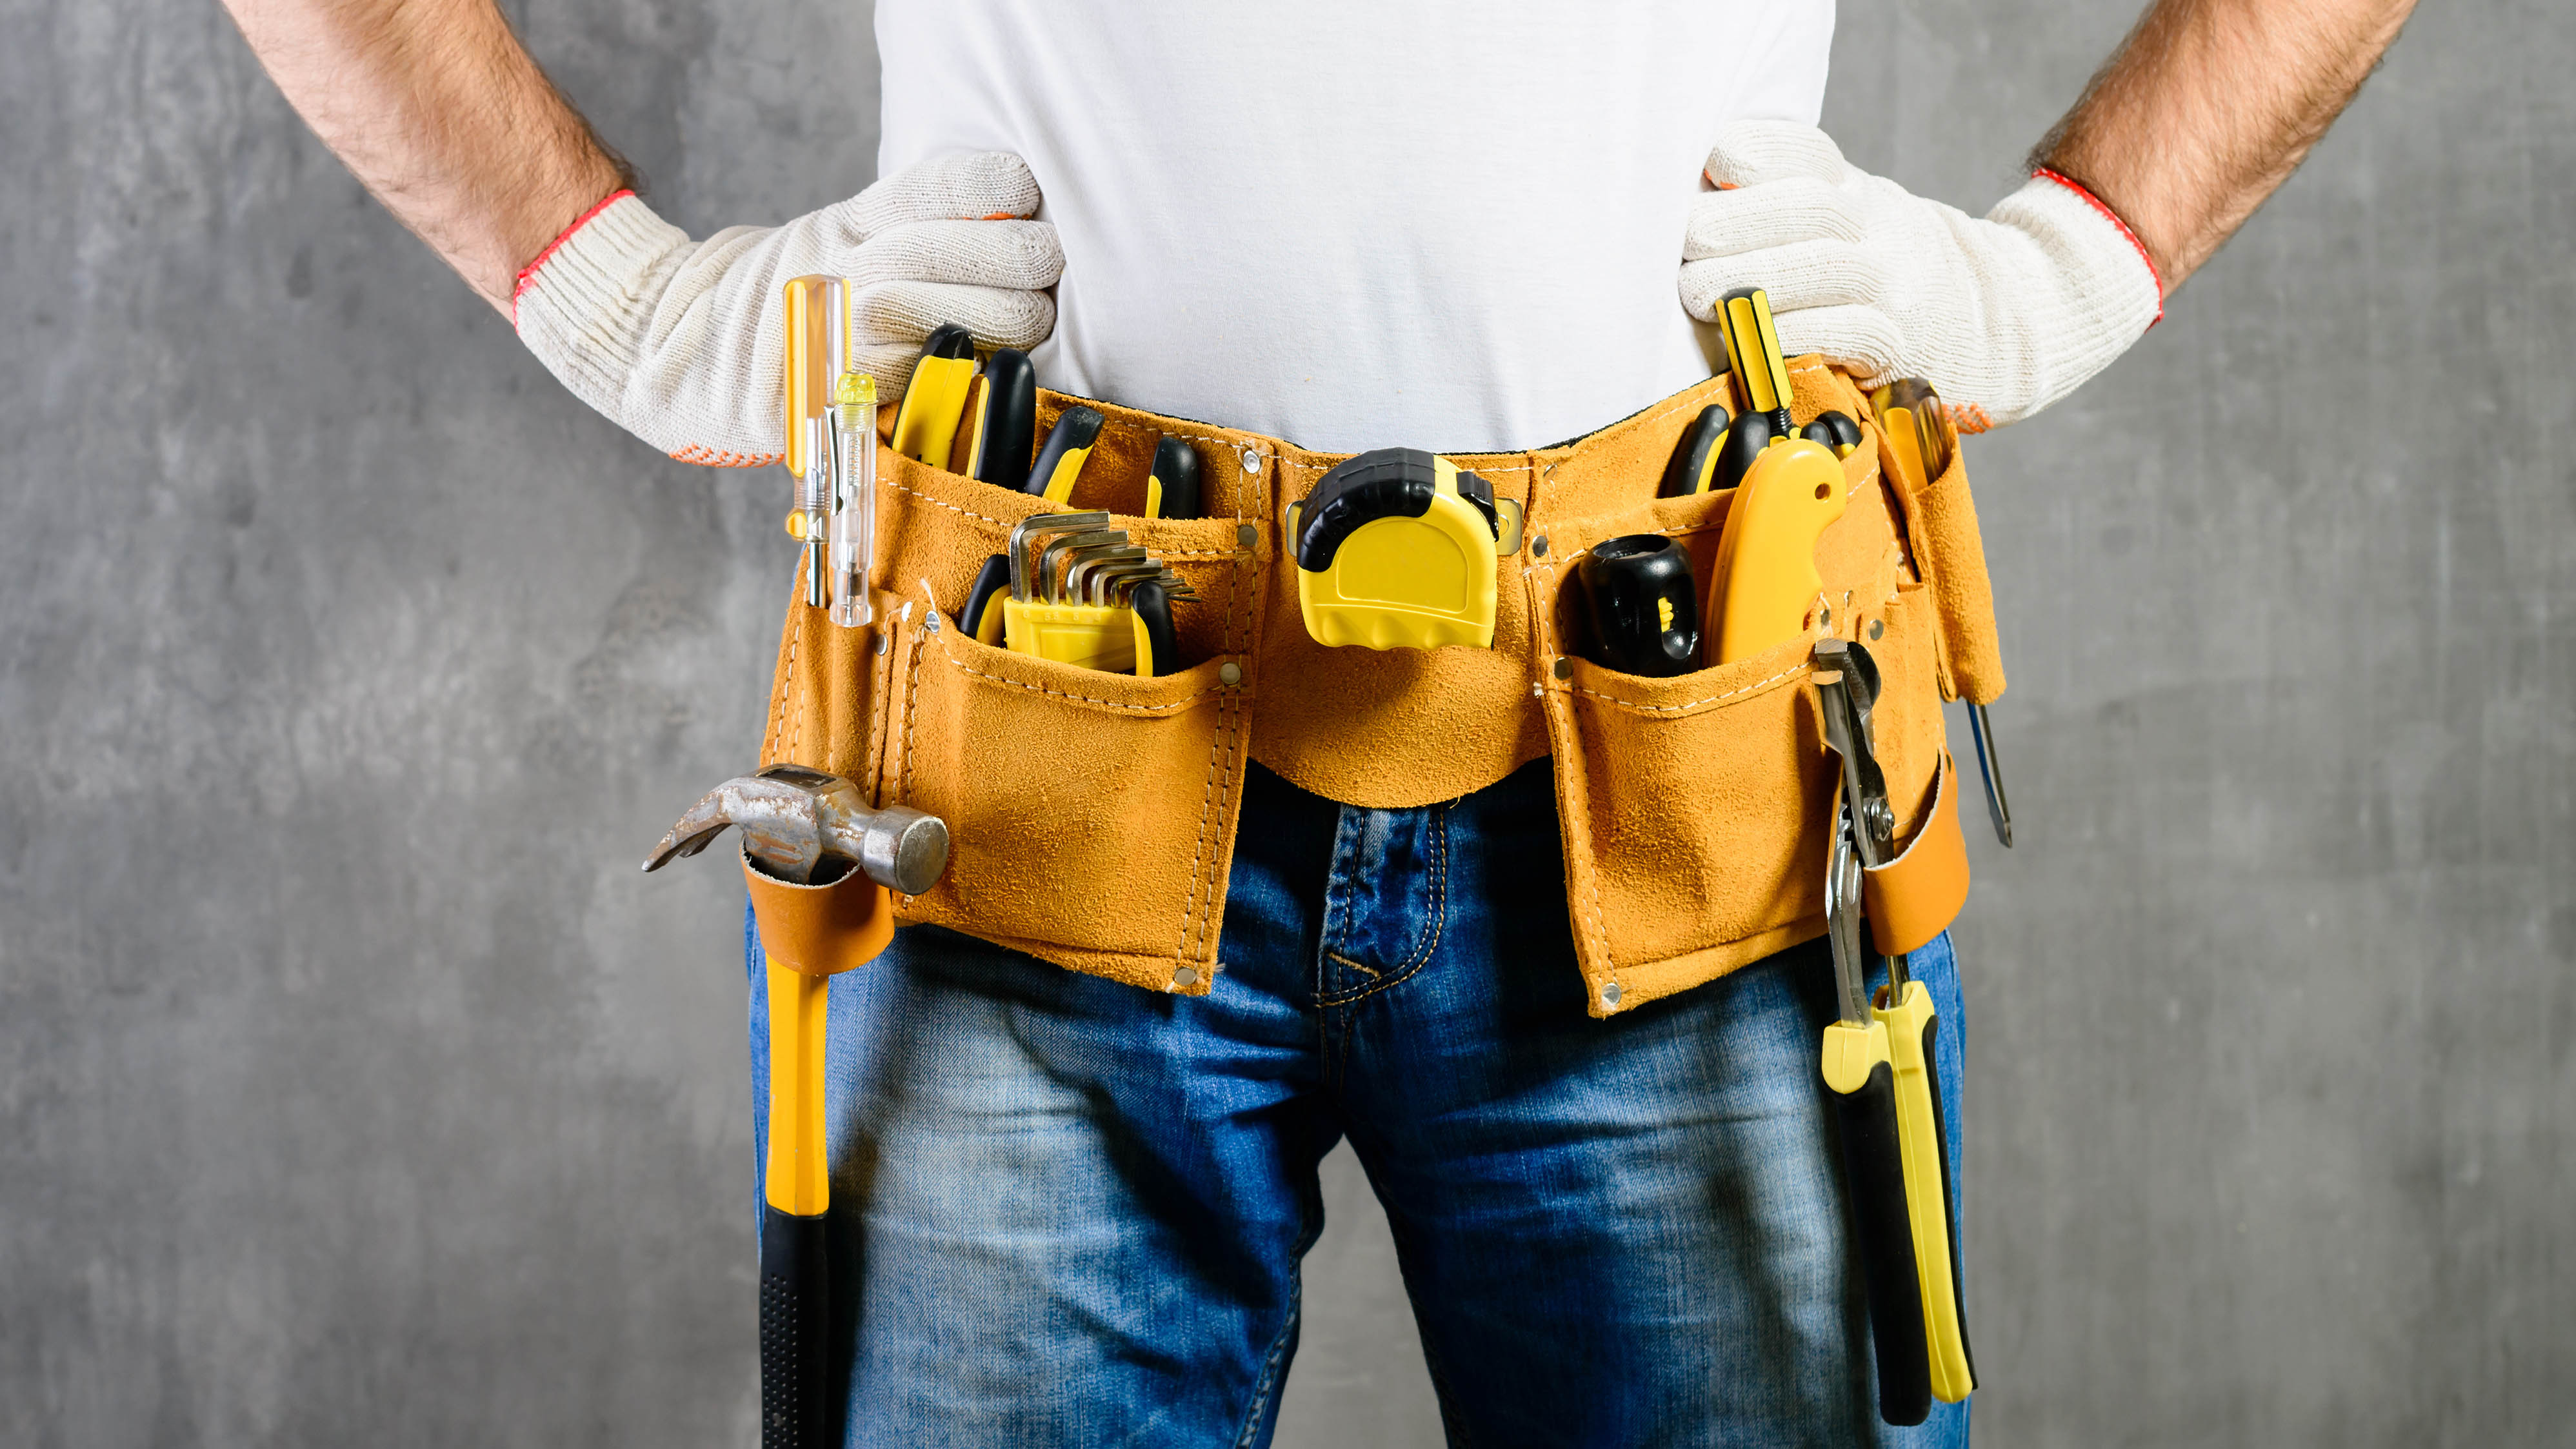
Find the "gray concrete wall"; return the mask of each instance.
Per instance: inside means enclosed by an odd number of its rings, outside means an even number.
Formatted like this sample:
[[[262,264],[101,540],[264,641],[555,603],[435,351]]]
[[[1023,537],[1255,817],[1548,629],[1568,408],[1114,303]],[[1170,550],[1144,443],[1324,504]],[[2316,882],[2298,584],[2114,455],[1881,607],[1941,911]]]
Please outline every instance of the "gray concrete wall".
[[[669,464],[583,410],[311,140],[205,0],[4,0],[0,14],[0,943],[0,1444],[50,1445],[748,1443],[753,1355],[735,887],[714,869],[639,881],[633,862],[681,802],[749,757],[778,603],[784,479]],[[1961,926],[1974,1042],[1967,1131],[1980,1425],[1989,1444],[2545,1444],[2570,1438],[2551,1385],[2576,1377],[2576,1261],[2562,1248],[2576,1092],[2576,771],[2576,515],[2568,376],[2576,308],[2576,15],[2529,0],[2427,14],[2313,161],[2123,363],[2043,420],[1970,445],[2016,683],[1997,711],[2025,836],[2011,856],[1977,845],[1983,888]],[[575,3],[521,8],[535,50],[690,228],[784,217],[870,179],[875,111],[864,6]],[[1847,0],[1827,123],[1856,159],[1926,193],[1981,207],[2127,23],[2127,1]],[[1284,1444],[1437,1443],[1382,1226],[1340,1157]]]

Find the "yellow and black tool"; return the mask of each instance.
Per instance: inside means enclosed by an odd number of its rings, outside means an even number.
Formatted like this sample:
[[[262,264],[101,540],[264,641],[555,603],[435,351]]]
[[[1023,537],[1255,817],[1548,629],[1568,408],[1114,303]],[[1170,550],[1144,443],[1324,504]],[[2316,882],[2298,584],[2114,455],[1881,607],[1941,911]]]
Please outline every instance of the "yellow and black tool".
[[[1370,648],[1491,647],[1495,626],[1497,549],[1505,533],[1492,485],[1446,458],[1417,449],[1380,449],[1355,456],[1327,472],[1293,513],[1301,615],[1311,638],[1328,646],[1352,645]],[[1518,538],[1519,503],[1504,499],[1515,519],[1510,532]]]
[[[1837,809],[1826,889],[1828,935],[1838,987],[1839,1018],[1823,1031],[1821,1076],[1835,1098],[1853,1238],[1870,1314],[1882,1419],[1894,1425],[1920,1424],[1929,1414],[1930,1382],[1915,1248],[1896,1099],[1896,1073],[1888,1028],[1872,1009],[1867,984],[1868,967],[1860,920],[1861,876],[1851,842],[1848,805]]]
[[[1866,439],[1858,422],[1839,410],[1828,410],[1820,413],[1801,430],[1798,435],[1827,447],[1839,458],[1848,458]]]
[[[1713,402],[1706,405],[1682,435],[1658,488],[1658,497],[1685,496],[1710,492],[1731,418],[1724,403]]]
[[[999,646],[1004,642],[1002,631],[1002,610],[993,606],[997,599],[1008,596],[1010,579],[1009,560],[1006,555],[996,554],[987,559],[971,584],[965,605],[959,615],[959,623],[968,635],[984,643]]]
[[[896,416],[891,445],[896,454],[943,469],[949,465],[977,370],[972,334],[963,326],[945,323],[929,335]]]
[[[1698,592],[1688,552],[1677,540],[1654,533],[1615,537],[1590,547],[1576,566],[1573,579],[1580,599],[1583,634],[1579,648],[1586,658],[1606,668],[1643,677],[1673,677],[1701,667]]]
[[[1936,1071],[1937,1022],[1926,987],[1908,977],[1903,953],[1888,956],[1889,983],[1867,1002],[1867,1018],[1856,1017],[1852,986],[1847,979],[1844,1020],[1827,1029],[1823,1071],[1828,1084],[1848,1099],[1885,1071],[1891,1101],[1916,1304],[1889,1303],[1884,1311],[1901,1339],[1910,1331],[1919,1347],[1921,1391],[1944,1402],[1960,1402],[1976,1387],[1964,1322],[1964,1301]],[[1850,941],[1836,938],[1837,971],[1861,980],[1871,959],[1860,928],[1862,873],[1882,870],[1895,860],[1893,812],[1870,739],[1869,712],[1878,688],[1877,668],[1863,645],[1829,638],[1818,643],[1812,657],[1827,742],[1840,758],[1843,786],[1834,865],[1828,879],[1829,936],[1838,912]],[[1912,1398],[1888,1398],[1891,1382],[1914,1393],[1916,1353],[1901,1347],[1891,1376],[1889,1342],[1881,1337],[1882,1415],[1892,1423],[1917,1423],[1929,1407]],[[1892,1264],[1895,1250],[1869,1236],[1886,1232],[1884,1199],[1864,1204],[1856,1186],[1854,1209],[1866,1254]],[[1882,1294],[1872,1285],[1874,1322]]]
[[[1078,404],[1066,408],[1056,421],[1025,480],[1024,491],[1041,496],[1054,504],[1067,501],[1104,425],[1104,416],[1098,410]]]
[[[1771,444],[1746,474],[1725,519],[1702,627],[1712,666],[1748,657],[1802,634],[1819,603],[1823,586],[1814,558],[1816,543],[1826,527],[1843,515],[1846,505],[1841,463],[1825,447],[1802,438]]]
[[[1725,518],[1702,626],[1709,664],[1723,664],[1759,653],[1803,633],[1821,598],[1822,582],[1814,563],[1815,542],[1846,509],[1840,462],[1833,447],[1792,433],[1788,374],[1767,301],[1761,289],[1741,289],[1726,296],[1719,316],[1729,361],[1747,407],[1731,426],[1712,480],[1721,488],[1732,482],[1737,492]],[[1838,436],[1827,422],[1827,437]]]
[[[983,423],[981,448],[969,476],[1016,491],[1024,487],[1035,449],[1035,412],[1037,387],[1033,368],[1024,352],[1008,348],[995,350],[984,362]]]
[[[946,869],[950,843],[943,820],[905,807],[871,808],[853,781],[788,763],[718,785],[679,819],[643,864],[646,872],[702,851],[730,825],[743,835],[743,866],[764,953],[769,1011],[769,1104],[760,1246],[761,1443],[765,1449],[800,1449],[842,1442],[829,1401],[830,1284],[826,1222],[830,1194],[825,1113],[825,1043],[830,977],[874,959],[892,939],[892,893],[919,894],[932,888]]]
[[[1720,305],[1721,331],[1730,365],[1746,411],[1766,414],[1771,420],[1773,437],[1787,438],[1794,433],[1790,412],[1791,386],[1766,292],[1759,288],[1742,288],[1727,294]]]
[[[1203,509],[1198,455],[1183,439],[1167,434],[1159,439],[1147,483],[1145,517],[1183,519],[1200,517]]]

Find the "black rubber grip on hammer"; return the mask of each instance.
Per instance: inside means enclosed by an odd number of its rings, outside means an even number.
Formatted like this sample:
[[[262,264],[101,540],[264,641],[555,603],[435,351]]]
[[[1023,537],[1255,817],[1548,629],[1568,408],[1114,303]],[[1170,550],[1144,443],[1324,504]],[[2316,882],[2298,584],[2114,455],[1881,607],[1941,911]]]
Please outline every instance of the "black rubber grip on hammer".
[[[1891,1426],[1919,1425],[1928,1416],[1931,1399],[1929,1355],[1910,1220],[1890,1064],[1878,1062],[1858,1091],[1837,1098],[1852,1225],[1867,1298],[1878,1373],[1880,1415]]]
[[[826,1425],[826,1374],[828,1263],[824,1215],[796,1216],[764,1203],[760,1240],[760,1301],[761,1449],[828,1449],[842,1439]]]

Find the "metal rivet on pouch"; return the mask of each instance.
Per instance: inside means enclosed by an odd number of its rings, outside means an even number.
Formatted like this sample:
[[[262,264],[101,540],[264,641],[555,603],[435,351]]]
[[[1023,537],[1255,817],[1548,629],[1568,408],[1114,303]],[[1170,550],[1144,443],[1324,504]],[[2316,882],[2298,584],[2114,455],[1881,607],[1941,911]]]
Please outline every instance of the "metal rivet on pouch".
[[[1230,687],[1238,685],[1241,681],[1242,673],[1240,666],[1233,662],[1229,661],[1221,664],[1218,676],[1222,685]]]
[[[1600,995],[1603,1005],[1608,1008],[1616,1008],[1621,998],[1621,989],[1615,981],[1603,986]]]
[[[940,628],[940,616],[934,609],[925,613],[923,628],[927,634],[936,635]]]
[[[1241,465],[1244,473],[1255,473],[1259,471],[1260,462],[1258,451],[1250,447],[1244,447],[1240,453]]]
[[[874,651],[877,655],[882,656],[888,653],[890,642],[888,636],[880,634],[875,638]]]
[[[1546,535],[1540,535],[1531,543],[1530,547],[1533,557],[1543,558],[1548,554],[1549,540]]]
[[[1830,628],[1833,616],[1830,604],[1820,606],[1817,616],[1817,625],[1821,628]]]
[[[1185,989],[1195,985],[1198,980],[1198,974],[1194,968],[1184,966],[1175,971],[1172,981],[1175,988]]]
[[[1561,680],[1569,679],[1573,673],[1570,658],[1560,656],[1554,662],[1552,671],[1555,678]]]
[[[1869,636],[1872,641],[1878,641],[1884,634],[1884,620],[1872,620],[1869,627]]]
[[[1239,547],[1246,549],[1256,548],[1258,541],[1258,530],[1251,524],[1238,525],[1237,535]]]

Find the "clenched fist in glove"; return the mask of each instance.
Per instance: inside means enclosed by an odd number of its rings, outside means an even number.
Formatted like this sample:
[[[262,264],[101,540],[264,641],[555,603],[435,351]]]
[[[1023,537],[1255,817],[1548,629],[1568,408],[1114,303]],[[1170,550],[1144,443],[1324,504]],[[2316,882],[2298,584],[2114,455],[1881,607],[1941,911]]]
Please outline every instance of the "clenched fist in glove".
[[[728,228],[699,243],[664,221],[630,193],[620,192],[571,228],[521,273],[513,307],[522,342],[581,399],[640,438],[680,460],[721,467],[776,463],[783,453],[781,292],[785,282],[807,274],[840,275],[854,281],[852,368],[873,375],[884,398],[901,394],[927,333],[944,322],[962,323],[985,345],[1027,349],[1050,334],[1062,256],[1053,225],[1033,220],[1041,194],[1026,164],[1011,154],[983,153],[929,160],[881,180],[856,196],[775,228]]]
[[[1728,290],[1765,288],[1785,353],[1821,353],[1874,385],[1899,376],[1927,377],[1969,429],[2018,421],[2063,396],[2114,360],[2160,316],[2162,291],[2154,266],[2127,227],[2087,191],[2044,171],[1979,220],[1851,167],[1824,132],[1795,122],[1747,120],[1728,124],[1706,162],[1706,176],[1721,188],[1695,201],[1685,238],[1680,286],[1689,313],[1708,321]]]

